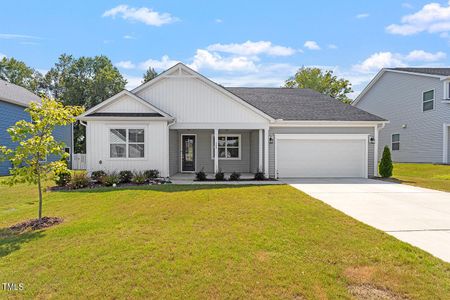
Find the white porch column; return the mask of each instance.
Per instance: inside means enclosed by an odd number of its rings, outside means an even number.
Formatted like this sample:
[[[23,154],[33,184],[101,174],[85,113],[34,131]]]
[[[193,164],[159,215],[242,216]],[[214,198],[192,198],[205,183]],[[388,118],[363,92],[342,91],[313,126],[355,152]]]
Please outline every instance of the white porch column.
[[[217,173],[219,169],[218,158],[218,129],[214,129],[214,173]]]
[[[379,148],[378,150],[379,141],[378,143],[379,134],[379,130],[378,125],[375,125],[374,130],[374,137],[375,141],[374,146],[374,176],[378,176],[378,154]]]
[[[260,128],[258,132],[259,136],[259,141],[258,158],[259,156],[258,165],[258,171],[262,171],[263,169],[263,130],[261,129]]]
[[[264,173],[267,178],[269,175],[269,128],[265,128],[264,131]]]
[[[450,123],[444,123],[443,126],[443,163],[446,164],[448,163],[449,151],[448,138],[449,140],[449,129]]]

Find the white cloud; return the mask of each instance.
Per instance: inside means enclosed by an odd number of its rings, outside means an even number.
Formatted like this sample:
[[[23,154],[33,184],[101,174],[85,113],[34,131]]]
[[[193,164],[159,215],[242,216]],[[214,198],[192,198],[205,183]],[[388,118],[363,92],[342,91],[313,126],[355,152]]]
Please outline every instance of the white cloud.
[[[336,49],[339,47],[337,45],[333,44],[329,44],[328,47],[330,49]]]
[[[319,45],[318,46],[317,42],[313,41],[307,41],[304,43],[304,47],[310,50],[319,50],[321,49]]]
[[[361,14],[357,14],[355,17],[358,19],[362,19],[366,18],[370,16],[368,13],[359,13]]]
[[[0,59],[2,59],[8,56],[4,55],[6,54],[0,53]]]
[[[143,76],[139,77],[140,76],[135,76],[124,74],[124,76],[127,81],[126,87],[124,87],[128,90],[131,90],[143,83]]]
[[[415,61],[432,62],[438,61],[446,58],[447,54],[441,51],[434,53],[427,52],[423,50],[412,50],[407,56],[406,54],[405,60],[411,61]]]
[[[28,35],[16,34],[4,33],[0,33],[0,39],[19,39],[23,40],[28,39],[41,39],[40,37]]]
[[[120,61],[116,63],[115,62],[115,66],[120,67],[118,68],[129,69],[134,69],[136,67],[135,64],[128,60],[126,61]]]
[[[123,38],[126,39],[136,39],[134,36],[130,35],[124,35]]]
[[[126,20],[132,21],[141,22],[147,25],[154,26],[160,26],[166,24],[173,23],[179,19],[175,17],[168,13],[160,13],[146,7],[136,8],[130,7],[127,5],[119,5],[104,12],[102,16],[105,17],[110,17],[115,18],[117,15]]]
[[[406,66],[410,62],[435,62],[446,58],[446,54],[443,52],[439,52],[433,53],[422,50],[414,50],[406,54],[395,53],[389,52],[381,52],[375,53],[370,56],[361,63],[353,66],[353,70],[363,73],[371,73],[379,71],[381,68],[394,67],[399,67]]]
[[[438,3],[430,3],[423,6],[422,9],[413,14],[407,15],[402,17],[400,24],[392,24],[386,27],[387,31],[392,34],[405,35],[413,35],[421,32],[438,33],[446,32],[450,31],[450,5],[442,5]]]
[[[219,71],[244,71],[248,72],[251,71],[256,71],[256,66],[252,58],[241,56],[223,57],[217,53],[211,52],[207,50],[202,49],[198,49],[194,57],[193,62],[189,66],[195,70],[205,69],[209,69]]]
[[[223,23],[223,20],[219,18],[218,18],[214,20],[216,21],[214,22],[219,23]]]
[[[139,63],[138,67],[143,70],[147,70],[150,66],[151,67],[157,70],[164,70],[168,69],[178,63],[180,61],[170,59],[168,55],[164,55],[161,59],[162,60],[149,59],[141,63]]]
[[[292,55],[297,51],[294,49],[289,47],[274,45],[269,41],[259,41],[257,42],[247,41],[240,44],[236,43],[226,44],[222,44],[218,43],[210,45],[205,49],[212,51],[228,53],[245,56],[264,54],[276,56],[288,56]]]

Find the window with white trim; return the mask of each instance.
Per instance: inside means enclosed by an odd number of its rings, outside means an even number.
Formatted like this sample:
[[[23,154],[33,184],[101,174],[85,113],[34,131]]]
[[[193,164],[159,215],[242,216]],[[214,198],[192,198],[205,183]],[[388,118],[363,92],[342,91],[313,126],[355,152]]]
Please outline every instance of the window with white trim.
[[[219,134],[218,139],[218,158],[222,160],[228,159],[233,160],[233,159],[237,160],[241,158],[241,135],[231,134]],[[215,152],[214,151],[214,135],[212,135],[212,159],[214,159]]]
[[[145,133],[144,129],[110,129],[110,158],[145,158]]]
[[[392,146],[391,144],[392,151],[396,151],[400,150],[400,134],[392,134]]]
[[[435,91],[434,90],[431,90],[423,92],[423,98],[422,96],[423,104],[423,111],[433,110],[434,108]]]

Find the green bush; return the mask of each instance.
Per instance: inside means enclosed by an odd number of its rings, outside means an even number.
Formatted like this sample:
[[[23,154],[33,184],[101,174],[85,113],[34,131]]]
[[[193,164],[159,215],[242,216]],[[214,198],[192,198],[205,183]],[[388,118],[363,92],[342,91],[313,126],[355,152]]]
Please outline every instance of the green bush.
[[[104,177],[103,175],[100,180],[103,185],[106,186],[113,186],[115,183],[116,185],[120,183],[120,178],[117,172],[112,172],[108,174],[107,173]]]
[[[144,184],[147,180],[147,176],[146,178],[145,172],[137,171],[139,172],[134,172],[132,179],[132,182],[136,184]]]
[[[383,152],[381,160],[379,166],[379,172],[380,176],[384,178],[388,178],[392,176],[393,168],[393,167],[390,150],[388,146],[385,146]]]
[[[74,172],[74,173],[69,183],[70,188],[74,189],[78,189],[86,187],[90,184],[90,179],[87,174],[87,173],[83,171],[84,172]]]
[[[224,172],[223,172],[219,170],[215,175],[215,180],[218,181],[223,181],[225,180],[225,176]]]
[[[240,180],[240,178],[241,174],[237,172],[234,172],[230,175],[229,180],[232,181],[236,181]]]
[[[207,176],[205,172],[204,173],[203,169],[200,171],[195,173],[196,177],[196,180],[199,181],[205,181],[207,180]]]
[[[71,180],[72,176],[70,171],[63,171],[55,174],[55,176],[54,180],[57,185],[61,187],[64,186],[66,186]]]
[[[264,172],[258,170],[254,175],[254,180],[261,181],[266,179],[265,174],[264,176]]]
[[[120,183],[127,183],[131,182],[131,181],[133,177],[133,173],[130,171],[126,170],[124,171],[120,171],[119,173],[119,177]]]
[[[147,170],[143,173],[147,180],[148,179],[154,179],[159,177],[159,171],[155,169],[151,169],[153,170]]]
[[[101,183],[101,178],[107,175],[105,171],[101,170],[97,171],[93,171],[91,174],[91,179],[99,183]]]

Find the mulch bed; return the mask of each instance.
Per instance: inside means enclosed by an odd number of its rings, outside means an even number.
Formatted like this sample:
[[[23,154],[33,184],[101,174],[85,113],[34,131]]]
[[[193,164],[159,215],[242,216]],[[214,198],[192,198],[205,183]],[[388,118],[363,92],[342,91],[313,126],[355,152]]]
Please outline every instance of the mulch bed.
[[[106,186],[97,182],[91,182],[90,184],[85,187],[77,189],[75,189],[69,186],[70,185],[64,186],[56,186],[48,187],[47,190],[50,191],[66,191],[73,190],[92,189],[110,187],[114,187],[112,186]],[[161,178],[162,179],[156,178],[158,179],[153,179],[142,184],[138,184],[130,182],[131,183],[121,183],[116,185],[115,187],[123,188],[124,187],[131,187],[140,186],[151,185],[166,184],[170,184],[171,182]]]
[[[22,222],[9,227],[8,229],[13,232],[16,233],[20,233],[27,230],[37,230],[50,227],[59,224],[63,222],[63,219],[58,217],[42,217],[41,220],[37,219],[33,219]]]
[[[205,180],[201,180],[195,179],[192,181],[199,182],[220,182],[246,182],[253,181],[251,182],[258,181],[262,181],[260,182],[267,181],[278,181],[277,179],[271,178],[267,178],[263,180],[256,180],[252,178],[245,178],[237,180],[231,180],[227,179],[223,180],[217,180],[213,178],[208,178]]]

